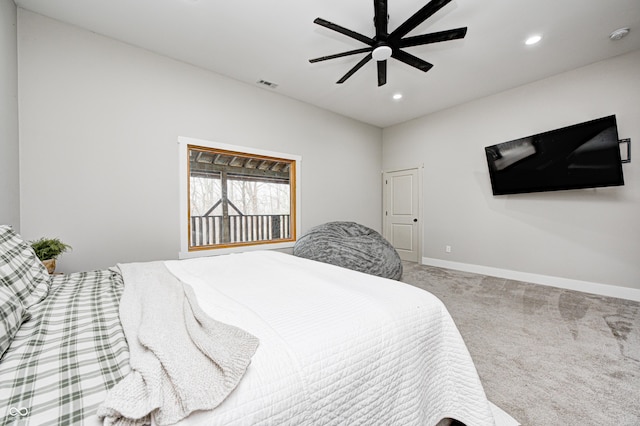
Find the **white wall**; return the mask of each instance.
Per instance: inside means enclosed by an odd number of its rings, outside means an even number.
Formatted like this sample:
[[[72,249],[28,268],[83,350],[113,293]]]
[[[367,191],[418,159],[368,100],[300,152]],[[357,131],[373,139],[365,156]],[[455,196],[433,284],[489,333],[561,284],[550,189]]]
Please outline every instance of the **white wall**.
[[[68,271],[107,267],[121,262],[176,258],[179,250],[178,135],[302,156],[302,231],[330,220],[352,220],[381,231],[381,192],[380,179],[382,133],[380,129],[289,99],[269,90],[251,86],[19,9],[18,24],[20,131],[20,165],[22,208],[21,212],[22,232],[25,237],[56,236],[73,246],[74,251],[59,258],[60,270]]]
[[[484,152],[486,146],[612,114],[617,114],[619,137],[632,139],[632,145],[640,145],[640,51],[611,59],[385,129],[383,133],[383,169],[390,170],[424,163],[424,232],[423,257],[597,283],[640,289],[640,156],[624,166],[625,186],[621,187],[493,197]],[[445,253],[445,245],[453,246],[450,254]]]
[[[19,187],[19,176],[18,161],[19,155],[18,132],[18,90],[17,67],[17,53],[16,6],[12,0],[0,0],[0,224],[10,224],[19,232],[20,228]]]

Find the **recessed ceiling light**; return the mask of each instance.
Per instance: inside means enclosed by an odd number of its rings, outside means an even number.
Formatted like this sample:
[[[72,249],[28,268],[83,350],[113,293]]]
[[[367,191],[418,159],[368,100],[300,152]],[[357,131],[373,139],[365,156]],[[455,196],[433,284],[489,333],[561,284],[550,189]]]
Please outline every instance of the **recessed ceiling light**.
[[[398,100],[402,99],[403,95],[401,93],[397,93],[392,96],[392,97],[394,100]]]
[[[539,42],[542,38],[542,36],[538,35],[534,35],[525,40],[525,44],[528,45],[533,45]]]

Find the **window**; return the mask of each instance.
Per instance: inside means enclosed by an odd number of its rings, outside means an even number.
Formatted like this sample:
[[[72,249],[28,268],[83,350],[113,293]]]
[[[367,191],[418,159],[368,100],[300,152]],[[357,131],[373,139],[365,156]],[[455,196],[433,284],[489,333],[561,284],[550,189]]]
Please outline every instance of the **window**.
[[[187,222],[182,224],[183,244],[181,257],[189,257],[212,249],[230,251],[255,247],[265,248],[266,244],[279,247],[290,246],[295,242],[299,211],[296,182],[299,171],[300,158],[292,155],[268,152],[180,137],[182,155],[181,160],[182,187],[186,196],[186,211],[180,216]]]

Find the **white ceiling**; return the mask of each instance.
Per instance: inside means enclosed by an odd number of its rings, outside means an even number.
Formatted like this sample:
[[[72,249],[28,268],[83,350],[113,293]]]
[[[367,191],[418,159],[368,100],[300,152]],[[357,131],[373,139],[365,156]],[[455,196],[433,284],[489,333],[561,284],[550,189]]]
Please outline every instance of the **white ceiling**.
[[[410,33],[414,35],[466,26],[469,31],[464,39],[408,48],[407,51],[435,65],[425,74],[394,59],[388,61],[387,84],[378,88],[375,61],[371,61],[340,86],[336,82],[366,54],[361,54],[313,64],[308,59],[365,47],[362,43],[314,24],[313,19],[320,17],[370,37],[374,36],[372,0],[235,0],[227,1],[201,0],[14,0],[18,6],[215,72],[252,85],[261,79],[278,84],[277,88],[268,90],[380,127],[385,127],[442,109],[640,48],[640,0],[454,0]],[[428,0],[388,0],[390,32],[424,5]],[[618,41],[609,40],[609,34],[620,27],[630,27],[630,35]],[[523,41],[535,32],[543,35],[542,41],[534,46],[526,46]],[[399,102],[391,99],[396,91],[405,95]]]

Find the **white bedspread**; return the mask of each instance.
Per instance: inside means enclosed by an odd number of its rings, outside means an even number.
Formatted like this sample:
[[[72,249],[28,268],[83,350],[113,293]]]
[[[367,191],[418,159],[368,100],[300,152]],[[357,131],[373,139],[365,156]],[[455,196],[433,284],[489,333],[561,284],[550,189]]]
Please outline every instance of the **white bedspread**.
[[[214,410],[193,413],[179,425],[434,425],[443,418],[451,417],[473,426],[494,425],[492,413],[469,354],[456,327],[443,304],[434,295],[409,285],[271,251],[262,251],[164,263],[176,277],[192,286],[204,311],[217,320],[239,327],[258,337],[260,344],[242,381],[226,400]]]

